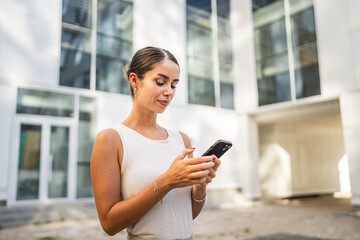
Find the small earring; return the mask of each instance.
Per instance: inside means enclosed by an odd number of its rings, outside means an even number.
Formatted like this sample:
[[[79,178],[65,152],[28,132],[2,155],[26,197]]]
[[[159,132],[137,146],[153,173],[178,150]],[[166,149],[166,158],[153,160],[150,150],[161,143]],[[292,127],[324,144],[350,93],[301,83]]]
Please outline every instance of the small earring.
[[[134,88],[134,94],[136,94],[137,90],[137,88]]]

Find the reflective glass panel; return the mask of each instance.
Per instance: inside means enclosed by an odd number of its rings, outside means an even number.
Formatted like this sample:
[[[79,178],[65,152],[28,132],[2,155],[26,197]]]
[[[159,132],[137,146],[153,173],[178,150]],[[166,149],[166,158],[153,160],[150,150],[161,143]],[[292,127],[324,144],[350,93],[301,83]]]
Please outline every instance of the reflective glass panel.
[[[253,11],[257,11],[259,9],[266,7],[266,6],[271,4],[277,1],[278,0],[252,0],[252,9]]]
[[[211,12],[211,0],[186,0],[187,6],[193,6],[199,9],[202,9],[206,11]]]
[[[78,131],[79,139],[78,147],[77,180],[77,198],[84,198],[93,196],[92,185],[90,174],[90,160],[95,137],[96,131],[95,127],[96,107],[96,99],[93,98],[80,96],[79,109],[80,109],[79,116],[79,127]]]
[[[292,29],[292,45],[294,46],[298,46],[307,43],[311,42],[316,41],[315,27],[314,16],[313,8],[312,7],[308,9],[296,14],[291,17]]]
[[[98,0],[97,29],[98,33],[102,33],[111,36],[120,37],[129,41],[132,41],[133,12],[133,7],[132,3],[126,1],[112,0]]]
[[[213,48],[212,39],[212,33],[211,29],[202,27],[199,25],[188,22],[187,27],[187,43],[188,55],[206,59],[208,60],[212,60],[213,59],[212,54],[212,46]]]
[[[294,60],[295,80],[296,98],[298,99],[321,94],[318,64],[315,23],[314,18],[314,11],[312,5],[312,0],[306,0],[301,2],[291,0],[290,5],[292,14],[291,18],[292,32],[292,40]]]
[[[297,99],[321,94],[320,88],[320,84],[318,64],[317,57],[317,49],[315,41],[312,45],[311,43],[310,46],[306,45],[302,48],[294,49],[295,76],[296,94]]]
[[[275,103],[280,102],[287,101],[291,99],[291,92],[290,87],[289,74],[287,73],[282,73],[284,74],[279,74],[274,76],[265,78],[258,80],[259,103],[260,106],[263,105]]]
[[[188,60],[188,73],[193,76],[196,77],[209,79],[209,81],[213,81],[213,62],[207,60],[194,57],[189,57]]]
[[[60,71],[60,85],[67,86],[90,89],[90,77],[91,55],[91,48],[90,33],[86,33],[68,29],[64,28],[62,29],[61,46]]]
[[[72,95],[56,93],[47,91],[43,91],[30,89],[23,89],[18,89],[17,103],[17,107],[16,112],[25,114],[46,115],[52,116],[67,117],[73,117],[74,111],[74,96]]]
[[[257,1],[253,0],[253,5],[255,30],[255,46],[257,74],[259,105],[264,105],[291,100],[291,95],[287,39],[284,8],[284,1]]]
[[[255,29],[255,40],[256,58],[258,59],[270,56],[281,53],[287,51],[287,43],[286,34],[285,19],[283,18],[276,21]]]
[[[130,94],[129,84],[122,69],[127,63],[124,61],[103,56],[97,56],[97,70],[96,74],[97,76],[96,89],[104,91],[117,93]]]
[[[190,103],[215,106],[214,82],[213,77],[213,55],[212,51],[213,47],[212,35],[211,0],[205,1],[191,1],[187,0],[187,34],[188,68],[188,75],[189,101]]]
[[[62,198],[67,197],[68,185],[68,171],[69,149],[69,128],[67,127],[51,126],[50,147],[50,155],[49,164],[50,168],[49,172],[48,193],[48,198]]]
[[[215,106],[214,84],[213,80],[196,77],[192,77],[191,75],[188,76],[189,80],[189,102],[192,103],[211,106]]]
[[[62,21],[68,23],[88,28],[91,28],[92,8],[92,1],[90,0],[63,0],[62,3]]]
[[[128,1],[108,0],[99,0],[98,5],[98,15],[97,28],[98,26],[97,41],[96,82],[96,90],[126,94],[130,93],[129,88],[129,84],[124,75],[122,70],[125,66],[132,55],[132,33],[133,19],[133,3]]]
[[[232,83],[228,83],[220,82],[220,86],[221,102],[221,107],[224,108],[230,109],[234,109],[234,88]]]
[[[16,199],[19,200],[38,199],[39,193],[39,187],[40,165],[41,143],[41,126],[24,124],[21,124],[19,148],[17,186],[17,192]]]
[[[97,54],[102,56],[106,56],[117,59],[121,59],[125,61],[131,58],[132,52],[132,42],[130,41],[119,38],[113,37],[99,33],[97,35]]]

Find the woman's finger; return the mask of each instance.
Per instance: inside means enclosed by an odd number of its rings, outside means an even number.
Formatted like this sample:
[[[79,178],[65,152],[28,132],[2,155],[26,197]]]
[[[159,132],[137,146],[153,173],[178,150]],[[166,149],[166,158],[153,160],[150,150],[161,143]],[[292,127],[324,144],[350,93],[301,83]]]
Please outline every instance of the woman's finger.
[[[185,157],[193,152],[194,152],[195,148],[187,148],[185,149],[179,153],[179,154],[176,159],[177,160],[183,160]]]
[[[188,174],[188,176],[186,176],[190,179],[197,179],[206,178],[206,177],[210,172],[211,171],[207,169],[205,170],[199,171]]]
[[[213,162],[205,162],[195,165],[190,165],[189,167],[189,171],[192,172],[196,172],[208,169],[208,170],[212,169],[215,165],[215,163]]]

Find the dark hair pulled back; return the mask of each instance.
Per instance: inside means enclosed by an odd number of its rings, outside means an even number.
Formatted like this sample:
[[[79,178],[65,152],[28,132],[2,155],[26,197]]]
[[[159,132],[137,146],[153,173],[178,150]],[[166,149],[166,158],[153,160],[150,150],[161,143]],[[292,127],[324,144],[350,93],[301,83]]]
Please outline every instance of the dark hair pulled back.
[[[174,55],[167,50],[155,47],[148,46],[137,51],[134,55],[130,63],[126,69],[124,71],[126,75],[127,80],[129,81],[129,76],[131,73],[135,73],[139,79],[143,79],[144,75],[149,71],[153,70],[156,64],[167,58],[168,59],[169,59],[175,63],[179,66],[178,62]],[[132,87],[130,84],[130,88],[131,96],[134,97],[134,92]]]

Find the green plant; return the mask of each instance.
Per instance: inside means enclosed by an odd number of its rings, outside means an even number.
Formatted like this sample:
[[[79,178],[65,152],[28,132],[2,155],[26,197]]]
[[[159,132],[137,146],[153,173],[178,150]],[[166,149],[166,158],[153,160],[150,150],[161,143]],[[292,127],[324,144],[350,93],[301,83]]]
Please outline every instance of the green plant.
[[[246,233],[250,233],[251,232],[251,228],[249,227],[247,227],[243,229],[243,232]]]
[[[50,236],[44,236],[46,237],[37,238],[37,240],[57,240],[58,238]]]

